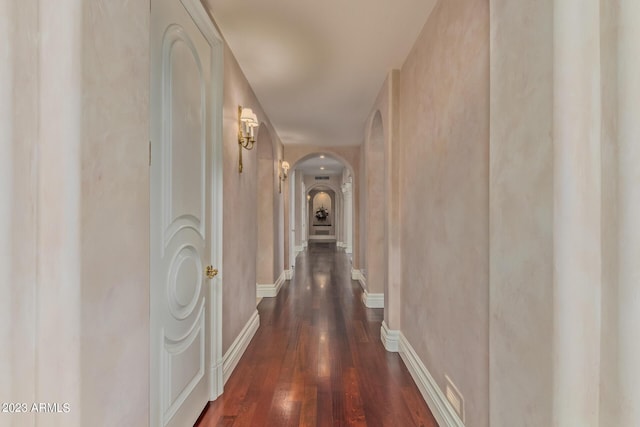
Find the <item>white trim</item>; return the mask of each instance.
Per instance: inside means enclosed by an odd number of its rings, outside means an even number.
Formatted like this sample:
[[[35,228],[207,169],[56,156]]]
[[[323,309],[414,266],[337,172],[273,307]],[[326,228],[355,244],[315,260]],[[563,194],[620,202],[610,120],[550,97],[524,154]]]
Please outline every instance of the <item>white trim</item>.
[[[364,305],[368,308],[384,308],[384,293],[370,293],[364,288],[362,296],[362,301]]]
[[[300,245],[299,246],[295,246],[294,248],[296,255],[296,257],[299,253],[304,251],[304,246]]]
[[[341,241],[337,241],[336,246],[340,248],[342,248],[346,247],[344,243]]]
[[[352,249],[351,245],[345,244],[344,249],[345,247],[345,251],[347,254],[351,254],[352,253]]]
[[[256,284],[256,292],[257,298],[270,297],[276,297],[280,290],[286,279],[285,275],[287,274],[283,271],[274,284]]]
[[[354,280],[358,281],[361,287],[365,292],[367,291],[366,280],[365,276],[364,275],[361,270],[353,270],[352,268],[352,280]]]
[[[211,231],[214,236],[211,247],[211,262],[215,265],[222,266],[223,240],[223,142],[222,122],[223,118],[224,45],[223,38],[218,31],[201,2],[196,0],[181,1],[196,25],[208,41],[211,47],[211,70],[212,112],[210,116],[212,121],[212,162],[210,166],[213,172],[211,178],[216,185],[212,185],[211,212]],[[223,375],[222,332],[223,293],[222,292],[223,274],[221,270],[217,277],[211,281],[210,320],[207,331],[211,334],[209,367],[210,401],[214,400],[223,393],[224,381]]]
[[[256,309],[253,314],[233,343],[225,354],[223,360],[224,383],[226,383],[231,375],[252,339],[259,327],[260,322],[259,319],[259,314]]]
[[[309,240],[323,240],[334,241],[336,240],[336,236],[334,235],[311,235],[310,237],[309,235]]]
[[[181,2],[189,14],[196,25],[203,34],[206,39],[212,44],[220,44],[222,37],[215,27],[215,26],[200,1],[194,0],[181,0]]]
[[[360,284],[362,289],[365,291],[367,291],[367,287],[365,275],[363,274],[361,270],[360,269],[358,277],[357,281],[358,280]]]
[[[385,348],[389,352],[399,352],[399,346],[400,330],[393,330],[389,329],[384,319],[381,326],[381,340]]]
[[[464,427],[464,424],[449,403],[444,394],[411,345],[403,334],[399,331],[399,352],[402,359],[436,420],[441,427]]]
[[[287,270],[284,271],[285,275],[285,280],[292,280],[294,275],[294,268]]]
[[[351,275],[351,279],[358,281],[363,291],[362,297],[362,301],[364,305],[368,308],[384,308],[384,293],[369,293],[367,287],[366,283],[366,279],[362,273],[362,271],[357,269],[352,269]]]

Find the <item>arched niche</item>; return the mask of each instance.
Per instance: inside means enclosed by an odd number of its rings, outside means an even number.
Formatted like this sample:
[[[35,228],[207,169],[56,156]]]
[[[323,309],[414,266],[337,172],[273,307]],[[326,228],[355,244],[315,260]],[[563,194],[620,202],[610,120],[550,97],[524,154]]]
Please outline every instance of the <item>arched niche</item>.
[[[278,227],[279,215],[278,200],[277,148],[266,125],[262,123],[259,128],[256,141],[257,159],[257,241],[256,264],[256,279],[258,284],[274,284],[280,271],[277,259]]]
[[[337,210],[337,200],[339,195],[332,189],[328,187],[320,187],[311,189],[308,193],[309,196],[308,201],[309,206],[308,211],[309,216],[308,220],[309,228],[308,226],[309,240],[326,240],[333,241],[337,238],[336,233],[337,225],[340,220]]]
[[[381,111],[376,111],[371,121],[368,134],[365,143],[365,163],[364,167],[365,175],[365,190],[363,194],[363,208],[361,212],[361,220],[365,225],[365,232],[361,234],[361,243],[363,248],[361,262],[369,293],[377,294],[384,293],[386,286],[386,260],[385,249],[386,229],[385,212],[387,200],[385,185],[386,168],[385,155],[385,135]]]

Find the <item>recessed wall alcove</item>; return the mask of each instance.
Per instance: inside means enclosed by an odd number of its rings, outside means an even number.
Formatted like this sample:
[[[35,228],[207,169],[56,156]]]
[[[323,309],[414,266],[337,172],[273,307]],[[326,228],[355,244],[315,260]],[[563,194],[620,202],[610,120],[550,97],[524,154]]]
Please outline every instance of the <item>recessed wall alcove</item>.
[[[309,206],[308,210],[309,216],[308,225],[309,223],[309,240],[336,240],[336,229],[339,219],[336,213],[336,194],[334,190],[321,188],[310,191],[308,199]]]

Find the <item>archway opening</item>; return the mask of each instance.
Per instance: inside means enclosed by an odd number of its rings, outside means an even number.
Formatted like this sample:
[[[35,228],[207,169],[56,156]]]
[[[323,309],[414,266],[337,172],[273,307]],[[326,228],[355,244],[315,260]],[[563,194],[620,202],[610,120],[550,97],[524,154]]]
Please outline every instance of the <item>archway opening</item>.
[[[295,255],[304,250],[310,241],[316,240],[334,242],[338,248],[345,250],[348,254],[352,254],[354,237],[353,198],[352,194],[353,170],[350,164],[338,156],[327,152],[317,152],[305,156],[296,161],[292,167],[294,179],[290,184],[292,205],[291,218],[292,232],[291,259],[295,260]],[[318,209],[323,208],[327,210],[327,217],[321,221],[316,216]],[[313,206],[324,197],[328,197],[330,205]]]

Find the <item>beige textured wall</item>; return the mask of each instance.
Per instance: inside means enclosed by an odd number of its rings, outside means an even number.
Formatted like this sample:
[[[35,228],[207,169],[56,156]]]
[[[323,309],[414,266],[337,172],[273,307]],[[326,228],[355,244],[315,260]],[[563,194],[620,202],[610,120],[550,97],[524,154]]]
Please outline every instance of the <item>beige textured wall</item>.
[[[225,46],[224,59],[223,143],[223,258],[222,274],[223,284],[223,355],[227,351],[255,310],[256,284],[257,198],[256,200],[258,163],[255,149],[251,151],[243,150],[243,173],[238,173],[237,111],[238,105],[252,108],[261,122],[264,116],[258,106],[258,102],[228,46]]]
[[[142,2],[128,8],[123,0],[99,6],[97,2],[66,1],[62,2],[28,1],[8,12],[15,31],[10,41],[14,57],[5,63],[13,67],[13,113],[6,115],[13,129],[11,139],[1,144],[12,147],[11,229],[21,231],[6,240],[11,244],[12,262],[10,289],[12,337],[9,370],[15,377],[9,384],[9,396],[2,394],[1,401],[68,402],[72,406],[69,414],[20,415],[11,425],[81,426],[86,425],[146,425],[148,421],[149,323],[149,249],[148,112],[149,68],[148,64],[149,2]],[[4,373],[7,364],[3,358],[0,368]]]
[[[533,426],[551,425],[553,373],[552,355],[553,335],[553,154],[552,128],[553,110],[553,2],[549,0],[538,2],[499,0],[491,0],[491,158],[490,291],[491,331],[490,350],[491,426]]]
[[[83,2],[82,111],[82,232],[81,236],[82,258],[81,278],[82,282],[82,399],[83,425],[144,425],[148,424],[149,374],[149,116],[149,0],[130,4],[125,0],[118,0],[105,3],[95,1]]]
[[[467,423],[469,427],[489,425],[489,299],[489,202],[488,185],[489,161],[489,0],[448,0],[437,4],[401,70],[400,85],[401,191],[402,263],[404,275],[402,286],[402,331],[442,389],[447,374],[465,397]]]
[[[223,281],[223,354],[227,351],[255,310],[256,302],[256,274],[258,201],[257,197],[258,161],[256,148],[250,151],[243,150],[243,159],[244,169],[242,173],[238,172],[237,111],[239,105],[253,109],[259,120],[268,128],[271,138],[276,139],[277,155],[282,156],[282,145],[261,107],[231,51],[225,45],[224,62],[223,140],[223,192],[224,196],[223,215],[223,265],[221,270]],[[276,230],[279,240],[276,244],[279,253],[274,257],[280,269],[274,273],[275,278],[281,274],[283,262],[283,230]],[[283,211],[283,197],[275,189],[278,202],[276,215],[280,216]]]
[[[600,398],[600,423],[602,427],[609,425],[620,425],[617,417],[619,408],[618,381],[619,370],[618,363],[618,200],[618,101],[617,97],[618,87],[618,0],[602,0],[601,5],[601,61],[602,119],[602,182],[601,186],[602,200],[601,226],[602,238],[602,275],[601,354],[600,377],[601,381]]]
[[[13,74],[13,65],[14,61],[12,52],[14,44],[13,30],[10,25],[14,17],[12,11],[12,3],[7,0],[1,0],[0,5],[0,38],[5,41],[0,47],[0,103],[0,274],[0,291],[5,297],[0,300],[0,342],[13,343],[13,328],[10,322],[12,315],[12,305],[21,300],[12,295],[12,288],[10,284],[13,278],[11,269],[12,261],[12,242],[13,178],[13,164],[17,162],[13,158],[14,145],[13,136],[13,101],[12,96]],[[11,351],[1,351],[0,356],[0,375],[4,380],[0,385],[0,399],[4,401],[14,394],[12,372],[13,364]],[[33,333],[25,327],[24,322],[15,321],[15,329],[21,328],[27,334]],[[27,392],[25,397],[31,397],[31,393]]]
[[[0,355],[0,402],[34,402],[36,397],[36,354],[35,350],[37,335],[34,319],[36,309],[37,275],[37,203],[37,182],[38,112],[39,95],[37,82],[39,78],[38,59],[38,1],[32,0],[19,3],[9,0],[1,0],[0,5],[0,37],[4,42],[0,44],[0,290],[4,297],[0,299],[0,342],[12,344],[3,346]],[[12,417],[7,414],[1,414],[0,419],[9,420],[17,427],[34,425],[35,414],[22,414]]]

